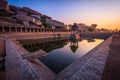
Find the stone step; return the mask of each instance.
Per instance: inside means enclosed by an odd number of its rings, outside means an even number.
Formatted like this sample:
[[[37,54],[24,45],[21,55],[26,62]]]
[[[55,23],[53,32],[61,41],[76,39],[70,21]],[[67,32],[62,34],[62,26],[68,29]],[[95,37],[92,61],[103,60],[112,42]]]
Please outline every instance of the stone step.
[[[50,70],[42,64],[38,62],[37,58],[36,60],[32,61],[32,63],[31,64],[33,68],[34,68],[37,73],[37,75],[42,75],[40,77],[44,78],[44,80],[55,80],[55,76],[57,76]]]
[[[6,80],[5,77],[5,71],[0,71],[0,80]]]
[[[54,76],[48,71],[42,67],[37,65],[36,64],[34,68],[36,68],[39,74],[39,72],[41,72],[45,79],[46,80],[54,80],[55,76]]]
[[[32,63],[27,61],[26,61],[29,66],[31,69],[31,70],[38,80],[46,80],[43,78],[45,78],[41,72],[38,72],[38,68],[37,70]]]

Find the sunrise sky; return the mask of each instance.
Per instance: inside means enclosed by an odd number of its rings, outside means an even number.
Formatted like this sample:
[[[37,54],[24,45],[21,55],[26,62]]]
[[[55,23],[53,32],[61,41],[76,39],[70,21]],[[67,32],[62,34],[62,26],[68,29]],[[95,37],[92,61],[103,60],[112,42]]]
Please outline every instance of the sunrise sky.
[[[98,28],[102,28],[115,29],[120,29],[120,0],[8,0],[9,4],[21,7],[28,7],[37,11],[41,13],[49,16],[56,20],[63,22],[66,24],[72,24],[76,22],[77,23],[84,23],[88,25],[94,24],[92,23],[98,24]]]

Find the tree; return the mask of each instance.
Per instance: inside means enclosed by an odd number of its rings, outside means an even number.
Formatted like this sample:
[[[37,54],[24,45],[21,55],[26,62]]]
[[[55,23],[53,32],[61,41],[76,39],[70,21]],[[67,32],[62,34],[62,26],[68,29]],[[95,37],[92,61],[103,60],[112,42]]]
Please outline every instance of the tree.
[[[52,25],[46,23],[46,18],[47,17],[43,16],[41,18],[42,25],[46,28],[52,28]]]

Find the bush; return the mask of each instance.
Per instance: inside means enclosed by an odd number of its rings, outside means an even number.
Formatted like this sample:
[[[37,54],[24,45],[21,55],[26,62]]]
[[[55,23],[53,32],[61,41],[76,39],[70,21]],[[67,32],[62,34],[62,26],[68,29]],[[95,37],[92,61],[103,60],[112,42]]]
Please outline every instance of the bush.
[[[18,20],[17,18],[16,23],[23,24],[23,21],[22,20]]]
[[[51,28],[53,27],[49,24],[44,24],[44,27],[47,28]]]
[[[46,18],[47,17],[43,16],[41,18],[42,25],[46,28],[52,28],[52,25],[46,23]]]

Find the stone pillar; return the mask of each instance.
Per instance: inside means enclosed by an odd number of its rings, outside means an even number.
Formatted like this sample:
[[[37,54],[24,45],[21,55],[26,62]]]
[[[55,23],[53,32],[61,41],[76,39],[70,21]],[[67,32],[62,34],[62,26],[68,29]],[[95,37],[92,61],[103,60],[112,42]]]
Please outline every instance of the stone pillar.
[[[33,28],[29,28],[31,29],[31,32],[33,32]]]
[[[22,29],[23,28],[20,28],[20,32],[23,32]]]
[[[39,32],[39,29],[37,27],[37,32]]]
[[[40,33],[40,28],[39,31]]]
[[[43,29],[44,32],[46,32],[46,29]]]
[[[35,28],[33,28],[33,32],[35,32]]]
[[[51,32],[51,29],[49,29],[49,32]]]
[[[54,32],[53,28],[52,30],[51,28],[51,32]]]
[[[35,32],[35,29],[33,27],[33,32]]]
[[[35,32],[37,32],[36,28],[35,27]]]
[[[39,32],[41,32],[41,29],[39,29]]]
[[[25,32],[27,32],[27,28],[25,28]]]
[[[43,33],[43,28],[42,31]]]
[[[17,32],[17,27],[15,27],[15,32]]]
[[[11,27],[9,27],[9,32],[11,32]]]
[[[29,32],[31,32],[31,28],[29,28]]]
[[[2,31],[5,32],[4,27],[2,27]]]
[[[50,29],[46,29],[48,30],[49,33],[50,31]]]

